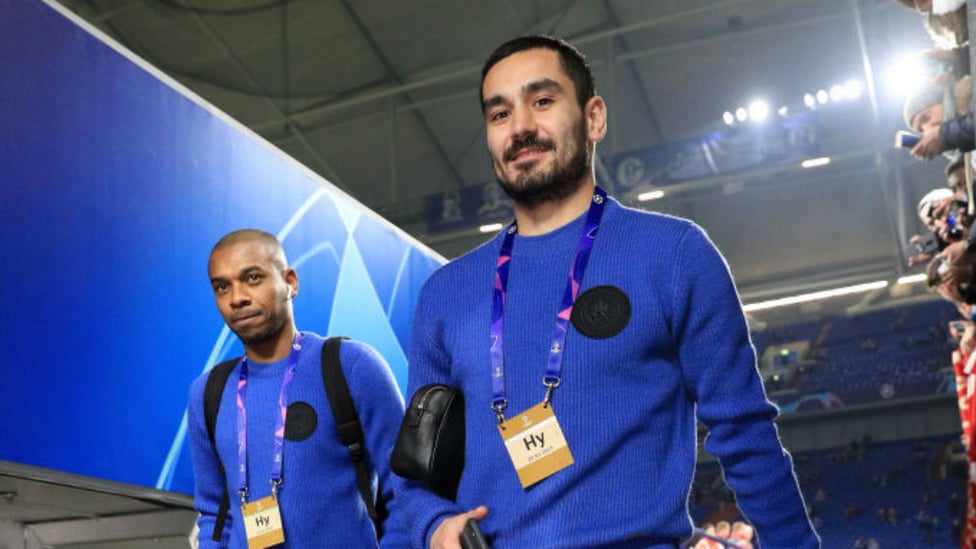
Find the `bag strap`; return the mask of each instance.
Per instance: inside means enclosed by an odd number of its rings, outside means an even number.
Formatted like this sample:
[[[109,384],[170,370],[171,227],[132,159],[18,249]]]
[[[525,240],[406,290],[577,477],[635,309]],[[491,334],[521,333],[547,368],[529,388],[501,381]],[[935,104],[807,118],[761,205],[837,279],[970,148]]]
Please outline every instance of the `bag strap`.
[[[346,446],[355,469],[359,492],[376,530],[378,539],[382,536],[382,524],[383,518],[374,501],[370,472],[368,468],[369,460],[364,438],[364,433],[344,374],[340,357],[341,337],[327,338],[322,348],[321,363],[322,376],[327,398],[330,404],[341,444]],[[379,489],[375,500],[379,501]]]
[[[221,476],[225,477],[225,471],[217,451],[215,438],[216,424],[223,393],[229,375],[241,357],[238,357],[221,362],[211,369],[205,387],[203,400],[204,414],[209,439],[213,453],[218,462]],[[226,482],[224,482],[223,494],[211,536],[212,541],[221,541],[229,509],[230,501]]]

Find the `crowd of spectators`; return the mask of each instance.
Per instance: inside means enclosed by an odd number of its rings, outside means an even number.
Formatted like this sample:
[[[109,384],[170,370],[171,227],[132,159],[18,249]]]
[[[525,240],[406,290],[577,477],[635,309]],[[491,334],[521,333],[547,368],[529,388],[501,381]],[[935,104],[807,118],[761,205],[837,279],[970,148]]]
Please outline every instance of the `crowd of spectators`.
[[[954,305],[960,315],[947,328],[957,347],[952,354],[963,435],[961,440],[968,463],[976,462],[976,452],[969,447],[976,422],[976,374],[976,236],[969,233],[976,213],[973,185],[974,172],[970,152],[976,148],[976,126],[973,119],[976,103],[970,73],[969,35],[965,0],[896,0],[919,14],[934,47],[918,54],[930,73],[905,102],[903,116],[908,138],[898,141],[919,161],[930,161],[942,157],[944,182],[923,195],[916,209],[925,232],[911,237],[905,248],[908,267],[925,264],[927,286]],[[976,486],[966,478],[965,490],[970,507],[964,514],[963,498],[955,490],[949,498],[951,528],[956,541],[964,548],[976,548]],[[914,512],[883,505],[875,513],[878,525],[916,525],[923,543],[930,546],[941,526],[938,515],[923,507]],[[752,547],[752,536],[734,535],[737,523],[751,531],[747,523],[722,521],[702,524],[689,547],[705,549],[724,547]],[[819,510],[832,496],[824,486],[813,486],[820,480],[820,472],[803,470],[798,459],[797,477],[807,493],[809,515],[815,525],[823,525]],[[696,485],[693,497],[712,502],[719,509],[735,503],[720,474]],[[859,439],[829,455],[831,463],[848,465],[862,462],[872,442]],[[909,466],[900,464],[875,472],[871,477],[872,488],[883,490],[909,476]],[[771,376],[765,383],[774,392],[798,387],[805,379],[802,371],[796,377]],[[927,466],[933,450],[925,441],[912,448],[912,467]],[[858,522],[864,514],[858,501],[841,503],[842,518]],[[854,549],[879,549],[877,538],[866,534],[853,540]],[[875,339],[867,336],[858,342],[857,351],[870,354],[879,345]],[[909,350],[940,338],[934,329],[930,338],[922,337],[906,342],[903,347]],[[919,496],[926,507],[944,498],[938,491],[926,490]],[[966,515],[974,516],[972,525],[965,522]],[[820,345],[813,345],[812,353],[821,349]],[[820,339],[831,329],[827,326]],[[964,467],[964,476],[971,467]]]
[[[976,127],[973,122],[974,100],[970,71],[969,34],[965,0],[897,0],[922,15],[925,28],[936,44],[935,49],[925,51],[920,55],[934,68],[933,73],[908,99],[904,107],[904,120],[909,129],[918,133],[918,141],[910,150],[917,159],[930,160],[940,155],[945,156],[945,183],[925,194],[918,205],[918,215],[929,233],[913,236],[908,246],[909,266],[927,261],[926,278],[928,286],[956,307],[960,315],[958,320],[950,322],[949,332],[959,345],[952,354],[963,435],[962,439],[969,462],[973,464],[976,453],[971,447],[976,393],[974,364],[976,360],[976,241],[971,231],[976,203],[974,198],[972,150],[976,147]],[[970,478],[966,488],[969,509],[965,523],[953,527],[961,530],[961,543],[964,548],[976,547],[976,487]],[[921,511],[915,516],[920,529],[930,538],[936,525],[934,517]]]
[[[944,437],[898,442],[875,442],[864,436],[837,448],[794,453],[796,472],[807,501],[808,514],[823,538],[825,547],[905,549],[958,547],[962,542],[966,510],[961,495],[966,482],[967,471],[944,466],[953,460],[959,444],[954,438]],[[688,547],[694,549],[734,547],[746,547],[732,534],[735,522],[746,522],[734,504],[734,499],[727,500],[721,486],[724,480],[718,467],[704,464],[697,471],[693,493],[693,515],[701,526]],[[757,542],[748,538],[750,546]]]

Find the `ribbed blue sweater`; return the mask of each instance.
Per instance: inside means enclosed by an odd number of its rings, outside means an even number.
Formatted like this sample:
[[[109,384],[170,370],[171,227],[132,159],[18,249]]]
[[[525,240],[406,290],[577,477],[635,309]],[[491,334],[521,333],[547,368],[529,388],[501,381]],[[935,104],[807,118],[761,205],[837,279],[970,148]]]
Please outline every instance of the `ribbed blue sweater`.
[[[579,292],[607,284],[625,292],[632,310],[629,322],[617,336],[594,340],[569,327],[560,387],[554,393],[553,406],[576,463],[526,490],[522,488],[498,432],[490,403],[489,333],[493,283],[502,235],[438,270],[423,287],[416,310],[409,356],[408,395],[426,383],[441,382],[461,388],[466,398],[466,464],[456,504],[419,490],[413,481],[397,480],[412,546],[425,548],[436,526],[447,516],[485,504],[490,510],[481,526],[496,548],[591,547],[674,547],[692,534],[687,502],[696,462],[696,415],[710,430],[705,447],[720,460],[739,505],[756,528],[763,549],[802,549],[820,546],[808,519],[789,455],[782,447],[773,420],[778,410],[766,399],[747,327],[727,265],[701,229],[686,220],[624,208],[611,199],[607,206]],[[543,377],[553,326],[585,216],[543,236],[515,236],[504,322],[504,362],[509,417],[542,401],[544,396]]]
[[[315,334],[303,332],[305,336],[294,378],[289,390],[289,402],[305,402],[313,408],[318,422],[311,436],[301,441],[284,440],[283,483],[278,493],[286,542],[284,548],[376,547],[374,530],[357,487],[354,467],[345,446],[340,443],[321,377],[320,353],[324,340]],[[188,426],[195,481],[195,506],[200,514],[200,549],[247,548],[238,495],[236,405],[239,363],[231,373],[223,392],[216,428],[217,448],[227,473],[226,479],[221,475],[207,435],[202,402],[208,371],[193,383],[189,396]],[[360,342],[346,340],[341,343],[340,359],[366,437],[366,445],[391,513],[386,522],[382,547],[409,547],[392,494],[392,484],[388,458],[402,417],[403,401],[388,366],[375,350]],[[249,362],[246,396],[249,502],[270,495],[274,418],[279,412],[277,400],[288,361],[287,357],[280,361],[264,364]],[[225,484],[230,487],[230,513],[222,544],[211,540],[214,521]]]

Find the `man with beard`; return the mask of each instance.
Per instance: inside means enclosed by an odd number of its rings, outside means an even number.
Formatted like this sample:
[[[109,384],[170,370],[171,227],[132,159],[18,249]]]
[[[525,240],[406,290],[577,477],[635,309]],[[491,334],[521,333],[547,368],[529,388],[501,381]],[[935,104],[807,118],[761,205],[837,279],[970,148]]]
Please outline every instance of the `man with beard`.
[[[321,356],[325,340],[317,334],[296,329],[292,301],[298,293],[298,274],[290,268],[279,240],[264,231],[246,229],[227,234],[212,249],[207,267],[218,310],[229,328],[240,338],[246,354],[235,362],[226,383],[216,394],[221,396],[211,445],[204,409],[209,371],[193,382],[189,398],[188,427],[195,482],[195,506],[199,514],[199,548],[239,548],[277,546],[276,536],[284,536],[284,547],[377,547],[377,529],[370,519],[350,452],[340,441],[330,401],[324,390]],[[392,505],[392,485],[388,459],[403,411],[403,402],[387,364],[375,350],[363,343],[343,339],[339,348],[339,361],[362,426],[368,466],[363,481],[377,486],[376,505],[392,511],[383,523],[383,547],[406,547],[405,533]],[[229,512],[222,528],[218,527],[222,497],[229,494]],[[261,539],[251,529],[260,525],[267,531]]]
[[[465,395],[466,455],[455,502],[418,490],[417,482],[400,479],[397,486],[411,492],[400,507],[413,547],[457,548],[464,523],[474,518],[494,547],[613,547],[676,548],[693,534],[687,503],[696,460],[696,415],[710,429],[706,449],[720,459],[740,507],[757,529],[764,549],[802,549],[820,546],[808,519],[789,455],[782,447],[773,421],[778,411],[765,397],[747,327],[727,265],[701,229],[686,220],[624,208],[594,184],[593,151],[607,131],[605,102],[597,94],[586,58],[565,41],[541,36],[517,38],[497,48],[482,70],[481,105],[486,124],[488,150],[501,187],[514,201],[515,221],[491,241],[441,268],[424,285],[416,308],[409,355],[409,393],[430,382],[457,386]]]

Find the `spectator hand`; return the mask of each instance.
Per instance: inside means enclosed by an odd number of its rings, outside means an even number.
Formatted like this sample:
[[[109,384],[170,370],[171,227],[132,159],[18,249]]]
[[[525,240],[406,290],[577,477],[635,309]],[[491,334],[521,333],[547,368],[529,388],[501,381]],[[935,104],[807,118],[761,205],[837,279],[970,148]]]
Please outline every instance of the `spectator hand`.
[[[945,146],[940,136],[938,125],[932,127],[926,128],[918,143],[910,151],[913,156],[920,159],[929,160],[937,156],[945,150]]]
[[[909,267],[929,261],[934,255],[930,253],[923,253],[913,256],[909,257],[907,261]],[[912,236],[909,240],[910,243],[915,243],[921,240],[921,236],[916,234]]]
[[[951,228],[947,225],[943,224],[938,227],[936,231],[940,239],[946,242],[952,242],[958,240],[958,239],[951,236],[950,233]]]
[[[964,354],[970,354],[976,347],[976,322],[968,321],[965,329],[960,340],[960,348]]]
[[[933,256],[932,254],[926,254],[925,253],[914,256],[908,258],[908,266],[911,267],[918,264],[924,263],[929,261]]]

